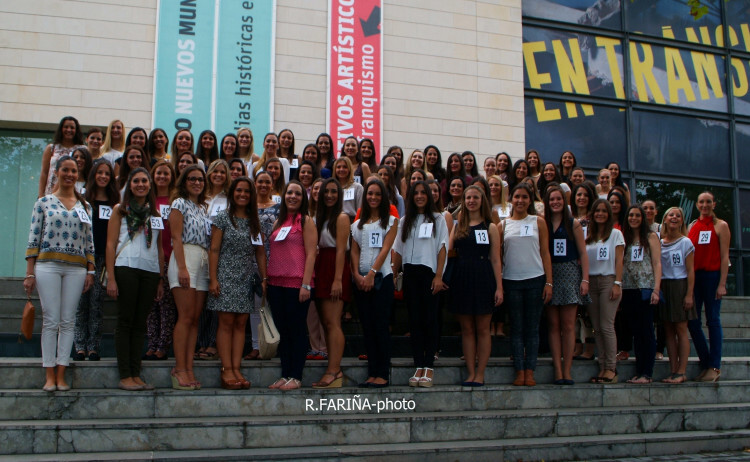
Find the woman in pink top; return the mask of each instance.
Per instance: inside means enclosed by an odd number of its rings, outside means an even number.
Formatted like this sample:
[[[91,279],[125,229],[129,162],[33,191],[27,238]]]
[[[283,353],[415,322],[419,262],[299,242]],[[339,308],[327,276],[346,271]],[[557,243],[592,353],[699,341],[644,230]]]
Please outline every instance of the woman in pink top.
[[[312,218],[308,216],[308,198],[302,185],[296,180],[291,180],[285,187],[279,214],[270,237],[270,255],[268,265],[268,275],[269,279],[268,296],[274,320],[280,335],[279,355],[281,360],[282,376],[268,388],[288,390],[300,388],[307,348],[306,321],[311,297],[313,273],[317,250],[317,230]]]

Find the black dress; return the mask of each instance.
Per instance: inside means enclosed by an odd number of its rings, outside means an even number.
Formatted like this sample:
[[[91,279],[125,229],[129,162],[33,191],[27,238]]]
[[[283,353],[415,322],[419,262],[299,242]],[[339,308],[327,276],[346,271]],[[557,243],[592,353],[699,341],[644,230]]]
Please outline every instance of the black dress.
[[[491,314],[494,310],[494,296],[496,289],[495,277],[490,259],[489,223],[482,223],[470,227],[467,236],[454,242],[454,248],[457,252],[449,285],[450,299],[449,309],[453,314],[476,315]]]

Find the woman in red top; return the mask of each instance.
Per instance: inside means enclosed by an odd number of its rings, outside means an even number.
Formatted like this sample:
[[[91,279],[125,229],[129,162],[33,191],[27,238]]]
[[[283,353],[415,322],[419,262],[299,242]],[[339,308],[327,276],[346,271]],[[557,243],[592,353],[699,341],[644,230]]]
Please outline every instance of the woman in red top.
[[[695,247],[694,263],[695,275],[694,297],[698,318],[688,322],[688,327],[699,358],[702,371],[695,381],[716,382],[721,374],[720,368],[723,334],[720,319],[721,298],[726,294],[726,285],[729,263],[730,230],[726,222],[717,218],[714,213],[716,203],[714,194],[706,190],[697,197],[697,208],[701,216],[689,226],[689,237]],[[705,304],[706,318],[709,334],[709,344],[707,344],[701,325],[701,309]]]

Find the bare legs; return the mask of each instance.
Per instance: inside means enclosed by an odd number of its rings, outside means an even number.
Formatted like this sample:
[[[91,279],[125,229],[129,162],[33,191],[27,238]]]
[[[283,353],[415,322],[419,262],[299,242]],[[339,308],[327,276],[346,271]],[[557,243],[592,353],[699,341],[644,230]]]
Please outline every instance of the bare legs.
[[[492,314],[475,316],[471,315],[456,315],[461,327],[463,352],[465,358],[468,375],[466,382],[471,382],[484,383],[485,380],[484,375],[491,351],[491,340],[490,329]]]
[[[316,300],[316,305],[320,319],[324,328],[326,342],[328,353],[328,364],[326,373],[335,376],[341,369],[341,363],[345,342],[345,338],[341,326],[341,316],[344,304],[342,300],[334,301],[330,299]]]
[[[687,321],[675,322],[664,321],[666,337],[666,343],[672,376],[664,380],[670,383],[683,383],[690,350],[690,346],[688,334]],[[674,376],[683,376],[678,378]]]
[[[576,318],[577,305],[567,305],[563,306],[546,306],[548,324],[549,330],[548,335],[551,354],[553,362],[555,380],[572,380],[571,373],[572,362],[575,346],[575,334],[574,330]]]
[[[242,314],[226,312],[218,312],[218,318],[217,347],[223,368],[222,379],[227,380],[245,380],[240,371],[243,350],[245,341],[245,326],[248,320],[249,314]]]
[[[200,314],[205,304],[207,292],[179,287],[174,287],[172,291],[178,314],[173,336],[173,345],[176,363],[175,370],[178,380],[183,384],[197,382],[193,371],[193,354],[197,339]]]

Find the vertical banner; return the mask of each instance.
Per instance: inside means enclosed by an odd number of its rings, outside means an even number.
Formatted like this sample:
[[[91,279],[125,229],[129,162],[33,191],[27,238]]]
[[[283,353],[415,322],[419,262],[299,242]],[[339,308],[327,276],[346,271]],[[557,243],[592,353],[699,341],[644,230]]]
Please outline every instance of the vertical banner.
[[[382,32],[381,27],[382,7],[381,0],[329,0],[328,82],[327,129],[339,151],[345,139],[350,136],[372,139],[378,153],[382,153]]]
[[[154,92],[153,127],[164,128],[171,137],[180,128],[190,128],[196,137],[202,130],[213,129],[219,139],[225,134],[246,126],[258,133],[266,133],[272,127],[275,13],[276,0],[253,1],[229,0],[159,0],[158,11]]]

